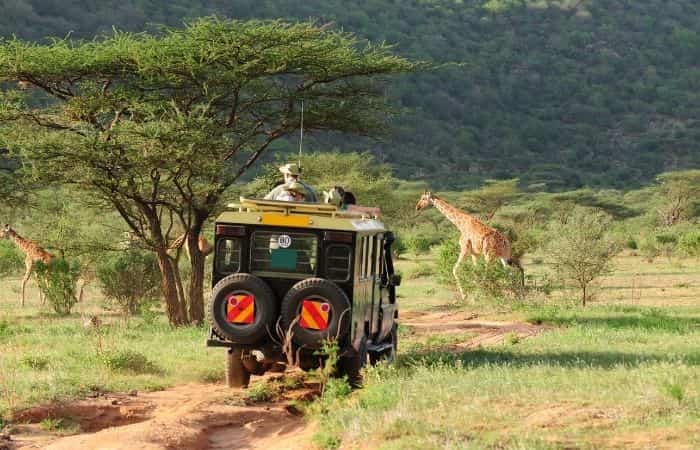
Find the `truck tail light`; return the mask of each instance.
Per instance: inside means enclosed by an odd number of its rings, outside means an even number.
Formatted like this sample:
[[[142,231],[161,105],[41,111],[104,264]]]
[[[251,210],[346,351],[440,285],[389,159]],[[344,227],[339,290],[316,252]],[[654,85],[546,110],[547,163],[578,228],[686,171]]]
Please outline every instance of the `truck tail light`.
[[[245,236],[245,227],[240,226],[224,225],[217,224],[215,230],[217,236],[236,237],[240,237]]]

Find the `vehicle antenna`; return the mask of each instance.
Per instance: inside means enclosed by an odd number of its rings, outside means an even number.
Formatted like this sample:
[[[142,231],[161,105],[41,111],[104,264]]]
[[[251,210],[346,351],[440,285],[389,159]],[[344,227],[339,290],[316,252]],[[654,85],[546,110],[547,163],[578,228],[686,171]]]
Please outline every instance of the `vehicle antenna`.
[[[301,112],[300,131],[299,152],[298,158],[298,162],[300,173],[302,169],[301,157],[302,159],[302,151],[304,123],[303,121],[304,115],[304,102],[302,98],[301,103]]]

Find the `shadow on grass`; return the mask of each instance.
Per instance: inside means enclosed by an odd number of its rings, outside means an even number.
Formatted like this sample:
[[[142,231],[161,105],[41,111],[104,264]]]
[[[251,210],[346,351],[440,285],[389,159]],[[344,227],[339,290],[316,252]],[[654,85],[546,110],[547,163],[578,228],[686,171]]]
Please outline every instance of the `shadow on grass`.
[[[398,367],[410,368],[416,366],[433,367],[438,366],[459,367],[467,369],[489,366],[500,366],[521,368],[525,367],[544,366],[576,368],[605,368],[626,367],[631,368],[649,364],[670,363],[676,363],[680,362],[692,366],[700,366],[700,352],[695,352],[680,356],[670,355],[666,356],[650,354],[630,353],[609,351],[593,352],[589,351],[571,352],[547,352],[535,354],[525,354],[499,349],[481,349],[464,352],[453,352],[437,350],[418,351],[400,355],[397,359]]]
[[[635,329],[683,334],[700,331],[700,317],[686,315],[682,316],[670,315],[660,309],[646,309],[632,310],[627,313],[613,313],[599,316],[574,313],[541,312],[532,314],[527,318],[527,322],[538,324],[549,324],[557,326],[575,326],[587,328],[610,329]]]

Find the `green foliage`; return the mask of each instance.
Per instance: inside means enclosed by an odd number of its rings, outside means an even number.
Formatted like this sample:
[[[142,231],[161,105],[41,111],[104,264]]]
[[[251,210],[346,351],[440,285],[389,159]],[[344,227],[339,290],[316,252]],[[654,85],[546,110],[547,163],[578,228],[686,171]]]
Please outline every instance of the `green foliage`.
[[[678,248],[683,254],[696,257],[700,256],[700,229],[694,229],[696,230],[691,230],[681,235],[678,241]]]
[[[50,360],[48,357],[40,355],[26,355],[21,359],[21,363],[27,367],[36,370],[45,370],[49,367]]]
[[[563,281],[573,281],[581,291],[581,303],[585,306],[590,294],[588,287],[593,280],[611,271],[612,258],[617,252],[616,245],[608,235],[611,223],[610,217],[601,211],[577,206],[572,211],[564,223],[552,223],[547,248],[548,254],[552,261],[556,272]]]
[[[680,405],[685,397],[685,391],[683,385],[677,382],[664,382],[662,385],[662,392],[668,396],[673,399]]]
[[[55,257],[47,265],[40,261],[35,264],[37,277],[39,281],[39,286],[43,294],[56,313],[60,315],[65,315],[70,314],[72,307],[77,303],[76,292],[76,282],[80,274],[80,267],[74,262],[69,263],[66,259]]]
[[[126,349],[106,352],[102,353],[102,361],[105,366],[111,370],[129,372],[137,374],[157,374],[162,373],[161,369],[140,352]]]
[[[187,299],[178,293],[175,274],[164,253],[171,241],[170,230],[183,229],[196,239],[206,220],[220,208],[223,195],[258,159],[273,142],[294,133],[300,127],[300,99],[313,106],[304,117],[305,130],[381,135],[391,114],[380,76],[414,71],[424,66],[394,55],[386,44],[369,44],[348,33],[310,22],[238,21],[210,17],[189,21],[181,28],[165,28],[154,34],[114,31],[111,35],[84,41],[56,39],[42,45],[15,39],[0,41],[0,81],[30,87],[26,95],[10,88],[0,94],[0,122],[4,126],[1,143],[20,156],[44,182],[60,182],[75,185],[115,210],[144,246],[158,253],[164,296],[171,325],[203,321],[202,281],[205,275],[203,258],[191,258],[192,274]]]
[[[160,281],[158,263],[153,253],[135,249],[131,249],[122,252],[105,254],[97,266],[97,276],[100,281],[105,298],[116,304],[123,313],[129,315],[139,312],[141,304],[158,297],[160,293]]]
[[[475,266],[469,257],[458,267],[458,275],[462,287],[468,297],[477,301],[502,301],[522,297],[524,293],[521,284],[521,276],[518,271],[510,267],[506,268],[498,261],[487,264],[484,258],[479,257]],[[457,240],[446,240],[438,248],[437,269],[439,277],[444,283],[455,284],[453,269],[459,255],[460,249]]]
[[[129,0],[99,4],[85,0],[15,0],[4,5],[0,26],[0,35],[36,40],[69,34],[90,41],[94,35],[110,31],[112,26],[139,33],[155,23],[179,27],[185,18],[216,14],[222,17],[304,20],[315,16],[371,40],[395,44],[398,53],[413,58],[467,63],[428,73],[404,77],[386,92],[411,112],[395,122],[396,135],[372,147],[387,160],[397,162],[398,174],[404,178],[427,178],[441,187],[460,188],[475,185],[485,178],[511,178],[518,175],[527,190],[563,190],[586,185],[623,187],[652,180],[662,166],[697,167],[700,156],[693,150],[699,133],[691,117],[699,102],[696,71],[698,18],[689,13],[696,4],[689,0],[677,0],[670,4],[656,0],[635,1],[629,8],[620,8],[615,0],[589,2],[517,0],[403,2],[342,0],[276,1],[239,0],[233,6],[219,2],[192,0],[155,1]],[[348,143],[342,136],[315,136],[320,147],[351,149],[370,147],[366,141]],[[296,147],[293,141],[285,143],[286,148]]]
[[[22,254],[13,243],[6,240],[0,240],[0,276],[6,276],[15,274],[24,268],[24,259]]]
[[[434,240],[431,236],[421,233],[414,232],[410,234],[406,234],[402,236],[402,241],[403,245],[407,251],[416,255],[428,252],[431,246],[434,242]]]

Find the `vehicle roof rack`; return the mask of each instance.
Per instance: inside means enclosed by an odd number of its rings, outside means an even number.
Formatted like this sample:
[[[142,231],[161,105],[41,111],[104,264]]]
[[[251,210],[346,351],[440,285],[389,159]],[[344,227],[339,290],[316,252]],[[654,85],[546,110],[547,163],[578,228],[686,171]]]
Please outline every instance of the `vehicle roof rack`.
[[[226,207],[243,212],[274,212],[281,213],[285,215],[308,214],[342,218],[377,218],[368,214],[339,210],[336,206],[324,203],[297,202],[247,198],[241,196],[239,203],[230,203]]]

